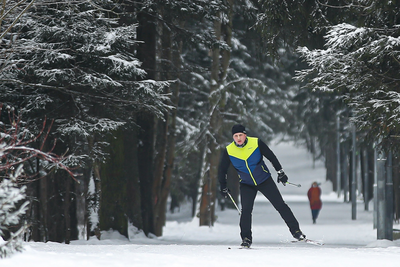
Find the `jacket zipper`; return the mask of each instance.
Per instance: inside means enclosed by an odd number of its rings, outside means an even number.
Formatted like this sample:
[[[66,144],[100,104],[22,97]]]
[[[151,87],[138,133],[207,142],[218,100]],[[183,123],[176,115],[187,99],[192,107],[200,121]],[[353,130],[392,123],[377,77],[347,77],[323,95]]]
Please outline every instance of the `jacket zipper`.
[[[250,169],[248,165],[247,160],[245,160],[246,166],[253,181],[256,186],[257,186],[257,184],[254,178]]]

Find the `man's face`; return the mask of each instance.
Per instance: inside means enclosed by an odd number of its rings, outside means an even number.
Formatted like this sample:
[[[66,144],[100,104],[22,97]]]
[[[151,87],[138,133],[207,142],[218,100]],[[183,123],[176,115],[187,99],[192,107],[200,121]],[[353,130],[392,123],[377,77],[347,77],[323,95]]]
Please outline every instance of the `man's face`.
[[[246,138],[246,134],[242,133],[238,132],[240,133],[235,133],[233,136],[233,138],[235,142],[237,145],[241,145],[245,142]]]

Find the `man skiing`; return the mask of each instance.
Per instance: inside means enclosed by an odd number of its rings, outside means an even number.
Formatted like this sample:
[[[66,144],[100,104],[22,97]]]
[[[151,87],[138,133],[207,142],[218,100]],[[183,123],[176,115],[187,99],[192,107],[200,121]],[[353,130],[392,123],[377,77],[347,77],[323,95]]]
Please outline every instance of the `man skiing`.
[[[265,196],[280,214],[288,227],[293,237],[299,240],[305,239],[305,235],[301,231],[297,220],[289,207],[284,201],[275,183],[271,177],[271,174],[263,160],[263,156],[267,158],[272,164],[278,174],[277,182],[286,185],[288,178],[284,172],[280,163],[275,155],[263,141],[254,137],[247,137],[245,127],[239,124],[232,126],[232,134],[234,141],[226,147],[222,154],[218,172],[218,177],[220,185],[220,191],[226,199],[230,191],[227,187],[226,176],[231,162],[238,173],[240,186],[240,197],[242,209],[240,220],[240,235],[242,239],[242,247],[250,248],[252,241],[252,233],[251,228],[252,216],[252,212],[256,195],[259,190]]]

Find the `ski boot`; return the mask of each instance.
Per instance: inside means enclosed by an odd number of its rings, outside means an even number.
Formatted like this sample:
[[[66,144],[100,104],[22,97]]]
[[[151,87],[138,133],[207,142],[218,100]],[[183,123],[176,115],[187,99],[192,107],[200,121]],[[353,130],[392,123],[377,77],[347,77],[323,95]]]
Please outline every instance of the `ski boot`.
[[[248,238],[247,237],[243,239],[241,244],[241,248],[250,248],[250,247],[252,243],[252,241]]]
[[[299,230],[297,230],[293,235],[293,237],[299,241],[301,241],[306,239],[306,236]]]

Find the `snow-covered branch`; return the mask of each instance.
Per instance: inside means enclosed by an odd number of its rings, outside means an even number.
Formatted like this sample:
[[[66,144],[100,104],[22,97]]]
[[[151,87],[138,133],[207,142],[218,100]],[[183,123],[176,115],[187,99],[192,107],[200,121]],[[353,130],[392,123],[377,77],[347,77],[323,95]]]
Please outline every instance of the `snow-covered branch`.
[[[0,183],[0,259],[11,255],[16,251],[22,251],[22,242],[20,237],[28,227],[25,223],[20,224],[21,217],[24,215],[30,202],[26,201],[22,204],[19,203],[24,200],[26,195],[25,194],[26,186],[18,187],[15,179],[21,171],[23,166],[21,164],[17,170],[16,175],[9,178],[4,178]],[[10,231],[9,228],[17,226],[20,227],[15,231]],[[9,237],[5,240],[3,239],[5,232],[9,233]]]
[[[63,163],[64,158],[53,153],[52,152],[56,144],[56,140],[50,150],[44,153],[43,148],[48,136],[51,127],[48,128],[47,132],[44,132],[46,123],[46,120],[44,120],[42,129],[37,136],[27,138],[24,129],[20,129],[20,117],[15,115],[16,114],[7,107],[9,110],[9,118],[11,126],[7,129],[4,125],[0,130],[0,156],[1,160],[0,169],[0,173],[5,174],[2,176],[7,176],[13,173],[14,168],[33,158],[39,158],[49,163],[52,163],[54,167],[64,169],[74,179],[74,175],[70,169]],[[39,149],[33,147],[33,143],[37,141],[42,136],[42,142]],[[25,176],[21,174],[18,179],[22,182]],[[0,103],[0,116],[3,106],[4,105]]]
[[[13,109],[7,106],[9,124],[0,123],[0,222],[0,258],[9,256],[15,252],[22,250],[22,241],[21,236],[29,226],[20,220],[25,213],[29,205],[29,201],[24,201],[26,187],[20,185],[31,181],[24,172],[24,164],[33,158],[37,158],[57,168],[63,169],[74,179],[74,175],[70,169],[63,163],[64,157],[56,155],[53,151],[56,141],[50,151],[43,151],[44,144],[48,137],[51,126],[45,132],[46,124],[46,119],[43,123],[43,126],[38,135],[34,136],[28,136],[27,132],[21,125],[21,121],[20,116],[16,115]],[[35,148],[35,143],[41,138],[40,148]],[[1,117],[4,104],[0,103],[0,117]]]
[[[24,13],[33,5],[36,0],[31,0],[31,2],[26,5],[19,13],[14,19],[12,23],[2,32],[0,32],[0,42],[6,34],[12,29]],[[24,5],[27,1],[28,0],[22,0],[9,8],[7,5],[2,5],[1,12],[0,22],[4,20],[7,16],[11,16],[15,10]]]
[[[308,82],[306,86],[311,89],[317,91],[338,93],[353,110],[353,121],[362,129],[367,131],[369,135],[375,138],[381,136],[385,137],[392,133],[400,132],[399,94],[398,83],[400,79],[398,70],[400,66],[400,40],[398,36],[399,30],[397,26],[387,29],[382,28],[358,27],[349,24],[343,23],[331,27],[326,35],[326,48],[312,50],[302,47],[297,50],[307,62],[310,68],[297,72],[296,80]]]

